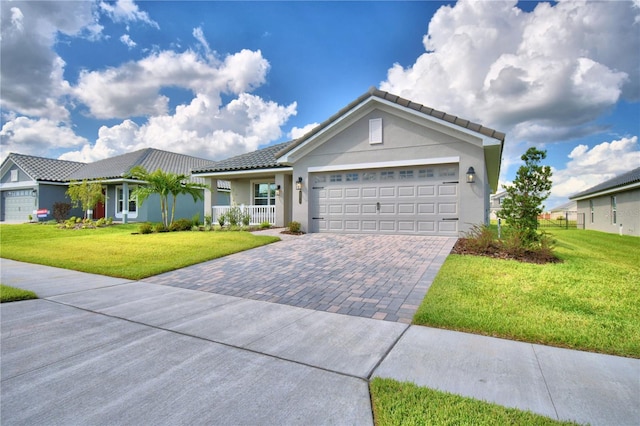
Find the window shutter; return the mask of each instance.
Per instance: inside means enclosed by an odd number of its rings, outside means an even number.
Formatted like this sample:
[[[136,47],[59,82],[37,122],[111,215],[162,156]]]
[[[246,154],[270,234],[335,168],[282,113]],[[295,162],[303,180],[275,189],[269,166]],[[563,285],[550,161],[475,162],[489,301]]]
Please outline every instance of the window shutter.
[[[380,144],[383,142],[382,135],[382,118],[375,119],[369,119],[369,144]]]

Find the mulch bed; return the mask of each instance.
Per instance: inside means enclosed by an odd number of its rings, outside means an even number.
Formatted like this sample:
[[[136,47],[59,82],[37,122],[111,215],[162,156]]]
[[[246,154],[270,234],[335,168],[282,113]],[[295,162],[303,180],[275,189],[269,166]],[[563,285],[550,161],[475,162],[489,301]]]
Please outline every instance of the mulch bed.
[[[452,254],[465,255],[483,256],[500,259],[509,259],[522,262],[538,264],[556,263],[560,263],[563,261],[551,253],[542,251],[541,252],[526,250],[521,253],[512,253],[505,250],[498,245],[492,245],[483,251],[479,251],[469,243],[467,238],[459,238],[451,252]]]

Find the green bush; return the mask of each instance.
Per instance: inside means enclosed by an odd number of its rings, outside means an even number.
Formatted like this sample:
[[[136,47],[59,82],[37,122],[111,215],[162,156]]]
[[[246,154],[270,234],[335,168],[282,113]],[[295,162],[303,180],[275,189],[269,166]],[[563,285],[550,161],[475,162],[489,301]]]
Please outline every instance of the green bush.
[[[192,225],[198,227],[200,224],[200,215],[201,214],[197,213],[192,216]]]
[[[144,223],[139,226],[139,230],[140,234],[149,234],[153,233],[153,227],[151,224],[147,223]]]
[[[104,227],[106,225],[107,221],[105,218],[101,218],[97,220],[95,224],[98,227]]]
[[[293,221],[288,224],[288,228],[290,232],[295,233],[299,233],[301,230],[301,225],[300,223],[296,221]]]
[[[242,212],[239,206],[232,206],[226,214],[226,217],[231,227],[235,227],[236,226],[240,223],[242,222]]]
[[[159,223],[155,225],[154,230],[157,233],[167,232],[167,228],[165,227],[163,223]]]
[[[241,217],[242,223],[245,227],[249,226],[251,219],[251,217],[249,213],[243,213]]]
[[[106,223],[108,225],[112,225],[113,223],[113,217],[108,217]]]
[[[212,215],[207,214],[207,215],[204,216],[204,222],[205,226],[211,226],[212,224]]]
[[[226,221],[226,217],[227,215],[223,213],[224,214],[220,214],[217,218],[218,223],[222,229],[223,226],[224,227]]]
[[[193,226],[192,221],[192,220],[184,218],[182,218],[173,222],[169,227],[169,231],[186,231],[191,230],[192,226]]]
[[[272,226],[271,225],[268,221],[265,221],[261,223],[260,226],[261,229],[268,229]]]

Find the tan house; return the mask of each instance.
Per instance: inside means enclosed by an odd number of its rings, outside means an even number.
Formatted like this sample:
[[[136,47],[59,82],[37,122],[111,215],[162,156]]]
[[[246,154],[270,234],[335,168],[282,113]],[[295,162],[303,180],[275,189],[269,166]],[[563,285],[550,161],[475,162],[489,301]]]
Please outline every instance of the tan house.
[[[578,215],[584,215],[585,229],[636,236],[640,236],[640,167],[639,167],[572,196],[570,200],[577,201]]]
[[[299,139],[235,157],[193,171],[193,175],[211,180],[218,179],[231,181],[231,203],[240,206],[252,215],[252,223],[267,221],[284,227],[291,221],[298,221],[304,232],[373,233],[457,236],[479,223],[489,223],[490,196],[497,188],[505,134],[376,89],[371,89],[330,118]],[[214,217],[229,208],[213,204],[214,193],[205,200],[205,213],[213,212]]]

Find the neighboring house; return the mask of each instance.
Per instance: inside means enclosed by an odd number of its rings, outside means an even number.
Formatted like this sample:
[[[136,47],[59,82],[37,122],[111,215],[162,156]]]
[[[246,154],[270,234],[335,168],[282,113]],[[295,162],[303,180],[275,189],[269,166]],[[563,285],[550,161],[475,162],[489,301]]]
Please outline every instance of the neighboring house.
[[[576,202],[578,213],[584,215],[585,229],[595,230],[636,236],[640,236],[640,167],[569,197]]]
[[[501,191],[490,196],[490,220],[498,220],[497,211],[501,210],[503,201],[507,196],[507,191]]]
[[[0,167],[0,221],[11,222],[28,222],[30,214],[35,220],[39,209],[52,212],[54,202],[71,202],[65,193],[67,189],[68,176],[86,165],[86,163],[58,160],[19,154],[10,153]],[[74,209],[73,214],[82,214],[81,209]]]
[[[243,206],[255,215],[253,222],[259,222],[266,218],[277,226],[285,226],[291,221],[298,221],[305,232],[386,233],[457,236],[479,223],[488,223],[490,209],[489,194],[497,189],[503,145],[505,134],[379,90],[372,89],[299,139],[235,157],[193,170],[194,175],[210,180],[221,179],[231,181],[231,203]],[[223,210],[208,196],[205,202],[215,213]],[[466,172],[472,172],[468,182]]]
[[[570,201],[557,206],[544,213],[544,219],[555,220],[566,220],[564,219],[572,220],[576,220],[577,208],[577,201]]]
[[[14,154],[10,154],[1,166],[2,220],[10,221],[26,221],[32,212],[39,209],[47,209],[51,211],[55,201],[70,202],[65,193],[71,181],[99,181],[104,185],[105,201],[93,210],[93,218],[112,217],[117,221],[149,222],[161,222],[161,217],[159,197],[155,195],[151,196],[141,205],[134,199],[130,199],[129,194],[141,182],[125,177],[134,166],[143,166],[147,171],[152,172],[158,169],[179,174],[190,174],[192,168],[199,167],[212,163],[210,160],[149,148],[90,163],[80,163]],[[203,201],[194,202],[192,196],[180,196],[176,205],[175,218],[185,217],[189,218],[204,211]],[[222,204],[229,203],[229,182],[217,181],[215,203]],[[74,209],[72,215],[79,216],[83,215],[81,209]]]

